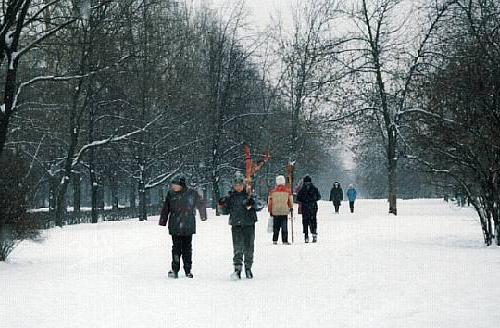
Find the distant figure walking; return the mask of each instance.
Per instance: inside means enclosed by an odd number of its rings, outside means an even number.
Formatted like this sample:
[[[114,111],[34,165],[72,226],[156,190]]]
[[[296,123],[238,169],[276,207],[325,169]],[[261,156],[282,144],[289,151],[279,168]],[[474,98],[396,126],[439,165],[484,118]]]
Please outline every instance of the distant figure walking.
[[[273,244],[277,244],[280,229],[283,245],[291,245],[288,241],[288,228],[287,223],[288,219],[288,215],[293,209],[293,197],[289,188],[285,187],[286,181],[284,176],[281,175],[276,177],[276,187],[270,191],[268,198],[268,208],[269,212],[273,218]]]
[[[205,203],[200,194],[195,190],[187,187],[185,176],[179,175],[172,179],[169,190],[166,197],[159,221],[159,225],[164,226],[168,225],[169,232],[172,237],[172,258],[171,271],[167,272],[170,278],[178,278],[178,273],[180,269],[180,261],[182,256],[184,271],[187,278],[194,278],[191,271],[192,265],[192,235],[196,233],[196,229],[195,210],[198,209],[202,221],[207,220],[207,216]]]
[[[354,184],[349,184],[348,188],[346,193],[349,201],[349,204],[351,213],[354,213],[354,204],[357,196],[357,192],[353,185]]]
[[[343,191],[341,187],[339,182],[334,182],[333,186],[330,192],[330,201],[332,201],[335,209],[335,213],[339,213],[339,208],[343,199]]]
[[[312,180],[310,176],[306,175],[303,179],[303,185],[297,195],[297,201],[301,203],[302,207],[302,215],[303,231],[305,240],[305,244],[309,242],[309,238],[308,233],[310,229],[313,238],[312,242],[314,243],[317,242],[317,214],[318,208],[317,201],[321,199],[321,196],[316,186],[312,185]]]

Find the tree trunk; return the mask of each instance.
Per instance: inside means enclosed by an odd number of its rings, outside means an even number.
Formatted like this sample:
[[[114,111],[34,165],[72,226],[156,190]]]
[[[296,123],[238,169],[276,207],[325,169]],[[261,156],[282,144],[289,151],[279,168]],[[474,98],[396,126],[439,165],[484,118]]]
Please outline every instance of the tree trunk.
[[[56,206],[57,195],[58,185],[58,180],[56,176],[50,176],[49,179],[49,210],[50,212],[55,210]]]
[[[98,206],[98,184],[95,180],[95,177],[92,177],[91,180],[91,223],[98,223],[98,214],[97,210]]]
[[[219,210],[217,204],[218,201],[221,197],[220,187],[219,185],[220,181],[219,162],[220,161],[219,148],[218,146],[220,142],[220,133],[217,133],[214,137],[212,147],[212,177],[211,175],[212,181],[213,194],[215,206],[216,216],[220,216]],[[218,131],[221,131],[221,124],[219,119],[217,125]]]
[[[80,212],[81,206],[81,175],[78,173],[74,173],[73,176],[73,209],[74,207],[73,212],[76,213]]]
[[[388,192],[389,210],[389,214],[397,215],[397,169],[396,138],[396,132],[394,128],[389,129],[388,144]]]
[[[484,240],[486,246],[490,246],[491,244],[491,236],[488,229],[488,225],[487,221],[488,221],[486,210],[484,206],[483,200],[479,197],[473,197],[475,198],[471,198],[471,203],[475,209],[479,216],[483,234]]]
[[[61,183],[59,185],[57,195],[55,215],[55,222],[57,226],[62,227],[65,221],[64,218],[66,211],[66,197],[67,187],[69,183],[69,179],[66,175],[62,179]]]
[[[88,166],[89,164],[89,172],[91,191],[91,223],[98,223],[98,215],[97,211],[98,205],[98,187],[99,187],[95,171],[94,164],[94,160],[95,154],[93,147],[89,151]],[[90,113],[89,126],[89,143],[93,142],[93,120],[92,118],[93,112],[92,108],[89,112]]]
[[[221,195],[219,187],[219,182],[220,178],[219,173],[217,170],[216,172],[214,172],[212,179],[213,197],[214,199],[213,200],[215,204],[216,216],[219,216],[220,214],[219,209],[217,205],[218,200],[221,198]]]
[[[13,60],[12,67],[8,69],[5,79],[4,95],[4,99],[3,107],[0,114],[0,156],[2,155],[7,139],[9,119],[12,114],[15,98],[17,86],[16,85],[17,75],[18,59],[11,59],[12,53],[7,54],[8,61],[7,65],[11,66],[10,61]],[[17,45],[10,45],[14,48],[9,51],[17,51]]]
[[[105,208],[105,189],[101,179],[98,179],[97,192],[97,209],[100,210],[104,210]]]
[[[63,177],[59,185],[58,195],[56,205],[56,226],[62,227],[64,219],[64,215],[66,211],[66,196],[67,188],[69,184],[72,173],[73,163],[73,158],[78,141],[78,130],[75,125],[76,97],[74,95],[75,99],[73,104],[73,110],[71,114],[69,130],[70,138],[70,142],[66,157],[64,164],[64,170]]]
[[[491,232],[497,246],[500,246],[500,218],[500,209],[497,208],[498,204],[494,201],[492,205],[493,205],[492,210],[492,218],[493,224]]]
[[[496,245],[499,246],[500,246],[500,222],[496,221],[498,222],[495,222],[495,229],[496,241]]]
[[[164,193],[164,191],[162,187],[158,189],[158,205],[161,206],[162,206],[164,198],[165,198]]]
[[[146,194],[144,186],[144,183],[140,182],[139,185],[139,207],[140,211],[139,216],[139,221],[143,221],[147,220],[147,209],[146,198]]]
[[[115,177],[114,176],[111,182],[111,197],[112,207],[114,210],[118,209],[119,201],[118,190],[118,186]]]
[[[9,115],[1,113],[0,114],[0,157],[2,153],[6,142],[8,130],[9,119]]]
[[[133,180],[129,187],[129,206],[131,209],[135,209],[136,205],[136,199],[135,184],[135,180]]]

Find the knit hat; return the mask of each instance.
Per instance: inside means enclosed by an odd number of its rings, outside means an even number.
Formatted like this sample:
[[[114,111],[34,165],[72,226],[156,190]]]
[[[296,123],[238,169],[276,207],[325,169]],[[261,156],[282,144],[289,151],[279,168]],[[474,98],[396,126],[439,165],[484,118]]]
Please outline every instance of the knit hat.
[[[174,176],[171,181],[171,185],[172,184],[178,185],[184,188],[186,187],[186,178],[184,176],[179,174],[179,175]]]
[[[312,182],[312,180],[310,176],[308,175],[307,175],[303,178],[303,182]]]
[[[284,185],[286,184],[286,180],[284,176],[282,175],[280,175],[276,177],[276,185]]]
[[[233,179],[233,185],[238,184],[243,184],[245,183],[245,179],[241,172],[237,171]]]

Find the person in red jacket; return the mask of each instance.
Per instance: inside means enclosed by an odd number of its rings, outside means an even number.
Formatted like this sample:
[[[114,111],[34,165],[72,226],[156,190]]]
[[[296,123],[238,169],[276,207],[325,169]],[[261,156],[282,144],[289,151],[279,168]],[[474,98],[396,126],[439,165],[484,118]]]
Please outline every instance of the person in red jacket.
[[[293,210],[293,197],[290,189],[285,186],[286,182],[285,177],[281,175],[276,178],[276,187],[270,191],[268,198],[268,209],[270,214],[273,218],[273,244],[277,244],[279,233],[281,229],[282,241],[284,245],[291,245],[288,241],[288,226],[287,228],[288,213]]]

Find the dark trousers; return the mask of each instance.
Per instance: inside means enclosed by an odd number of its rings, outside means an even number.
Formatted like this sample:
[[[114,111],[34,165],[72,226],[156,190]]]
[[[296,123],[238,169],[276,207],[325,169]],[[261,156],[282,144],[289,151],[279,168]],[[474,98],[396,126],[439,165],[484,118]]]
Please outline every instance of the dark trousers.
[[[285,216],[273,216],[273,241],[277,241],[278,239],[279,233],[281,228],[282,243],[287,243],[288,241],[288,231],[287,222],[288,218],[285,214]]]
[[[311,234],[316,235],[317,233],[317,221],[316,212],[303,212],[302,218],[303,228],[303,232],[307,237],[310,229]]]
[[[339,208],[341,204],[339,203],[341,202],[333,202],[334,207],[335,209],[335,213],[338,213],[339,212]]]
[[[236,270],[241,270],[244,263],[246,269],[251,269],[253,262],[254,251],[255,229],[255,225],[250,225],[248,226],[232,226],[233,253],[234,254],[233,261],[234,266]]]
[[[351,213],[355,212],[354,211],[354,201],[349,201],[349,204]]]
[[[180,270],[180,258],[182,257],[184,271],[187,273],[191,272],[192,264],[192,235],[184,236],[172,235],[172,239],[173,243],[172,248],[172,271],[177,272]]]

